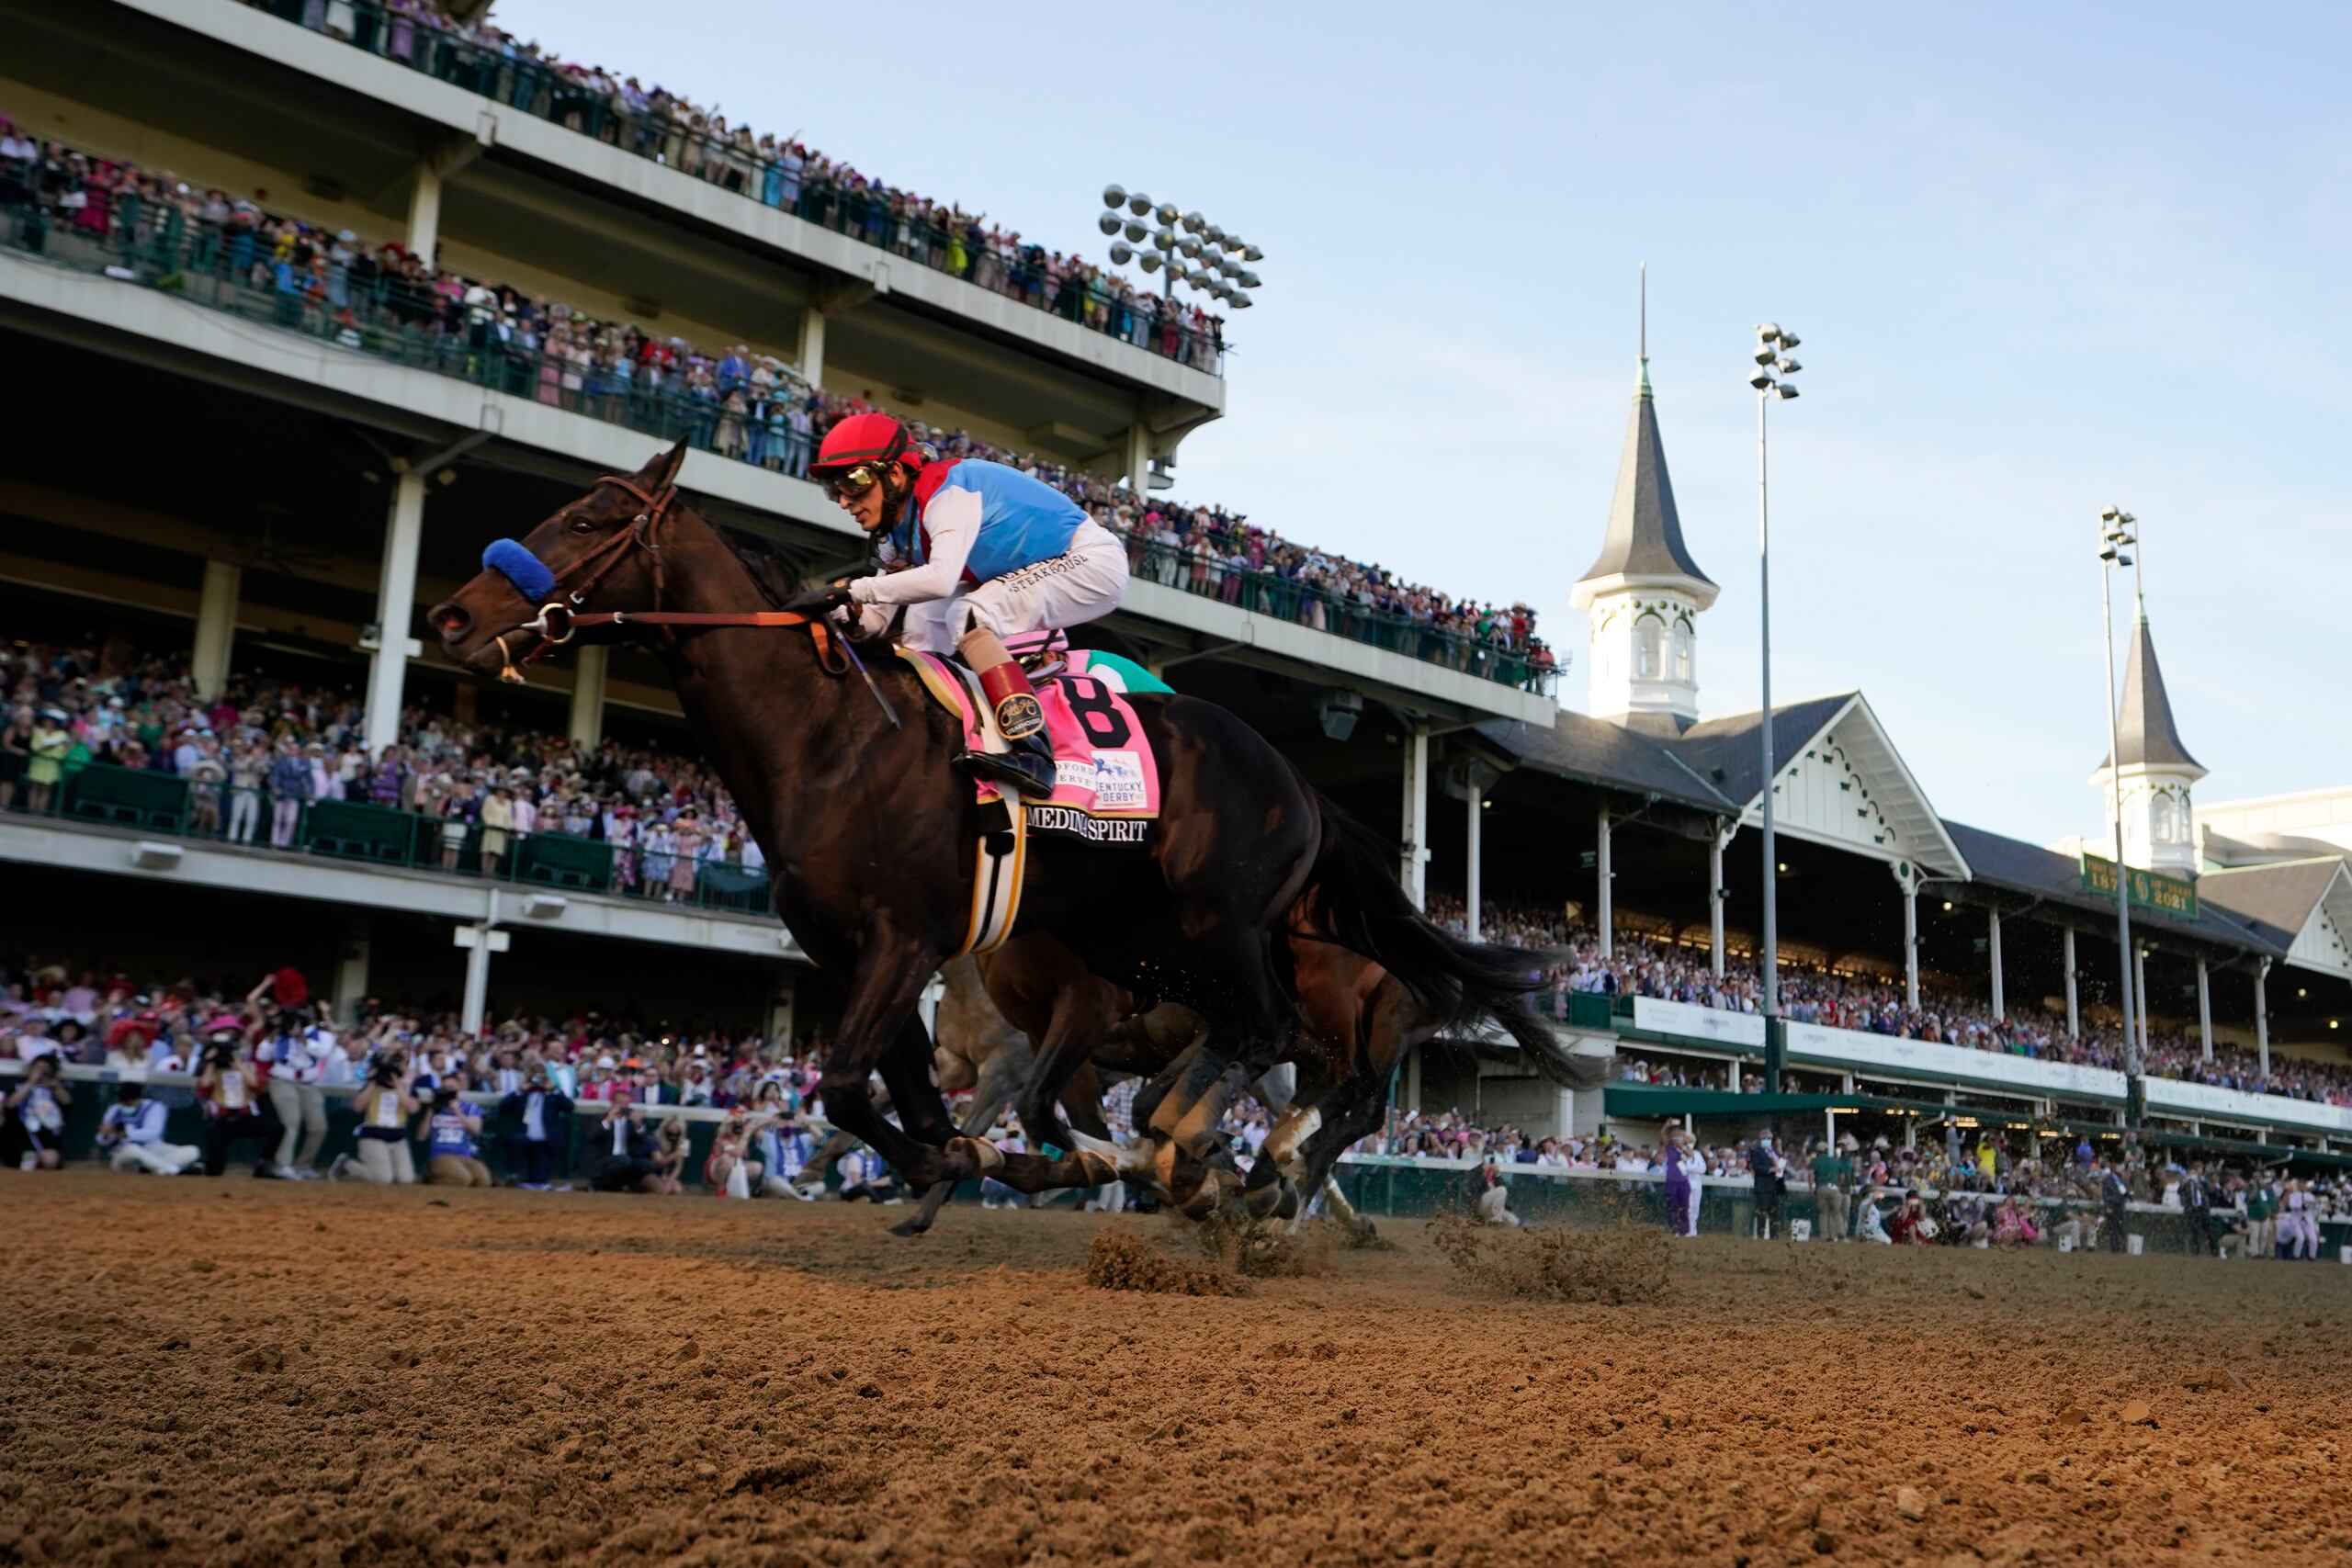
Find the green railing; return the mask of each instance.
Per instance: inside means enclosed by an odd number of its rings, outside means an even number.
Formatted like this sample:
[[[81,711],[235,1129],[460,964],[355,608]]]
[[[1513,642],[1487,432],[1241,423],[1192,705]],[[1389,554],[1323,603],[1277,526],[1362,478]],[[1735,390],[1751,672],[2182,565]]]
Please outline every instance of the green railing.
[[[542,830],[518,838],[510,830],[355,801],[320,800],[302,805],[287,842],[275,843],[276,812],[266,792],[254,792],[248,819],[227,785],[200,785],[172,773],[90,762],[70,767],[37,812],[29,790],[20,784],[11,810],[249,848],[518,886],[631,897],[708,910],[766,916],[773,909],[766,873],[721,861],[695,864],[685,877],[676,875],[678,857]]]
[[[715,384],[690,390],[673,381],[656,387],[641,368],[623,377],[616,366],[581,363],[499,339],[487,322],[445,321],[440,299],[405,280],[331,275],[321,293],[307,292],[308,279],[255,280],[272,274],[271,258],[252,232],[189,223],[175,208],[153,209],[135,199],[117,203],[103,231],[63,222],[35,206],[8,209],[0,234],[11,247],[64,265],[154,287],[237,318],[293,332],[346,349],[620,425],[668,442],[684,436],[690,446],[797,478],[812,456],[811,439],[726,406]],[[1518,689],[1550,694],[1557,672],[1520,651],[1442,629],[1266,571],[1226,565],[1227,557],[1148,543],[1130,549],[1134,575]]]
[[[1084,284],[1054,288],[1027,252],[1008,266],[986,251],[978,219],[960,231],[922,220],[887,194],[816,178],[745,141],[717,137],[667,114],[631,110],[619,92],[599,94],[568,73],[417,23],[368,0],[328,6],[299,0],[247,0],[257,8],[507,107],[729,190],[750,199],[1208,373],[1222,375],[1223,343],[1217,328],[1203,333],[1137,311],[1113,291]]]

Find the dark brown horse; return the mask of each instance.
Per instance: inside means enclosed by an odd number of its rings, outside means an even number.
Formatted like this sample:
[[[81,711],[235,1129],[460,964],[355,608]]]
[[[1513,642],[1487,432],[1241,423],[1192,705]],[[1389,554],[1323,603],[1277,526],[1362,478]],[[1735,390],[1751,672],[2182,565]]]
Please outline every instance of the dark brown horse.
[[[677,497],[684,442],[630,476],[608,477],[548,517],[428,615],[449,655],[478,675],[498,674],[575,636],[643,637],[669,668],[687,718],[767,858],[775,904],[798,943],[847,993],[820,1084],[827,1116],[876,1149],[913,1188],[975,1175],[1002,1159],[993,1148],[956,1134],[931,1076],[931,1050],[914,1004],[934,970],[965,944],[979,826],[969,783],[948,766],[963,744],[956,726],[896,660],[876,660],[873,672],[895,716],[852,677],[830,628],[781,610],[792,588],[772,564],[738,548]],[[1426,1009],[1449,1021],[1491,1016],[1524,1041],[1548,1032],[1522,1009],[1523,958],[1453,940],[1418,913],[1387,873],[1391,848],[1336,811],[1262,739],[1226,709],[1176,694],[1137,694],[1129,699],[1161,764],[1162,810],[1146,842],[1132,847],[1033,836],[1019,931],[1049,933],[1092,975],[1143,999],[1182,1001],[1206,1022],[1208,1041],[1155,1105],[1150,1124],[1170,1143],[1169,1187],[1203,1213],[1229,1195],[1231,1167],[1215,1134],[1227,1096],[1274,1063],[1295,1034],[1297,1014],[1282,936],[1287,913],[1312,886],[1321,936],[1384,965]],[[1022,1171],[1065,1186],[1096,1185],[1111,1178],[1104,1160],[1081,1149]],[[1276,1162],[1258,1162],[1245,1193],[1259,1213],[1280,1202]],[[875,1110],[865,1086],[878,1069],[896,1106],[897,1125]]]

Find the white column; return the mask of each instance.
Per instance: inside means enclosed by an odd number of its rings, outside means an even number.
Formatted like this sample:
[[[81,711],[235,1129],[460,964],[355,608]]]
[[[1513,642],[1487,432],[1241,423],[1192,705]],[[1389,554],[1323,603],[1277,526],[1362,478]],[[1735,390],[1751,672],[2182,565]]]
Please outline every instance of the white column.
[[[2146,979],[2146,948],[2135,942],[2133,957],[2133,984],[2134,995],[2138,1000],[2137,1021],[2141,1055],[2143,1060],[2148,1054],[2150,1034],[2149,1016],[2151,1011]]]
[[[1992,1013],[1996,1021],[2006,1020],[2002,940],[2002,924],[2000,911],[1996,908],[1988,912],[1988,953],[1990,972]]]
[[[461,1030],[468,1034],[479,1037],[482,1030],[486,1008],[488,977],[492,950],[487,941],[478,941],[467,952],[466,971],[461,1008]],[[481,928],[472,928],[478,935],[485,934]]]
[[[368,926],[364,920],[357,920],[348,929],[340,952],[332,998],[336,1016],[346,1024],[356,1021],[368,992],[371,953],[371,942]]]
[[[384,542],[377,613],[379,643],[371,656],[366,699],[365,740],[371,754],[397,741],[411,637],[427,475],[413,468],[398,474],[393,489]]]
[[[492,953],[508,950],[511,935],[496,927],[500,917],[500,893],[495,887],[489,892],[487,914],[482,923],[458,926],[453,934],[454,944],[466,950],[466,974],[461,1006],[460,1027],[465,1033],[479,1036],[482,1031],[487,1004],[487,987]]]
[[[569,734],[576,748],[592,751],[601,741],[609,655],[609,647],[600,644],[580,644],[574,646],[574,675],[569,718]]]
[[[1725,967],[1725,910],[1727,892],[1724,881],[1724,854],[1737,828],[1736,822],[1711,835],[1709,859],[1711,931],[1711,971],[1718,980],[1724,976]]]
[[[1729,1091],[1736,1093],[1740,1092],[1742,1086],[1742,1065],[1739,1059],[1734,1057],[1728,1064],[1728,1075],[1727,1081]]]
[[[804,309],[800,321],[798,353],[798,369],[802,378],[812,387],[821,387],[824,368],[826,336],[826,317],[822,310],[812,303]]]
[[[1405,738],[1404,748],[1402,821],[1404,827],[1400,881],[1415,908],[1426,907],[1426,870],[1430,852],[1428,848],[1427,790],[1429,736],[1425,728],[1415,724]]]
[[[2258,959],[2255,994],[2255,1019],[2259,1068],[2264,1077],[2267,1076],[2269,1066],[2269,1046],[2267,1010],[2267,976],[2272,962],[2267,956]]]
[[[2069,924],[2062,929],[2064,975],[2067,1031],[2070,1037],[2080,1037],[2080,1029],[2076,970],[2075,930]]]
[[[1481,941],[1482,869],[1482,822],[1484,804],[1483,791],[1474,779],[1466,785],[1465,856],[1464,876],[1466,936],[1473,942]]]
[[[2214,1058],[2207,962],[2201,954],[2197,959],[2196,978],[2200,1039],[2200,1054],[2203,1060],[2210,1062]]]
[[[435,262],[441,209],[442,175],[431,160],[417,164],[410,199],[405,248],[430,267]]]
[[[1604,960],[1613,956],[1613,911],[1611,819],[1609,808],[1604,803],[1598,813],[1596,848],[1598,942],[1600,954]]]
[[[1906,1008],[1915,1010],[1919,1007],[1917,914],[1917,877],[1905,865],[1899,865],[1893,869],[1903,898],[1905,966]]]
[[[1139,422],[1128,428],[1125,436],[1125,482],[1128,489],[1139,497],[1148,495],[1151,445],[1150,434],[1146,425]]]
[[[1420,1113],[1422,1107],[1422,1082],[1423,1047],[1416,1045],[1408,1051],[1406,1066],[1404,1085],[1406,1108],[1416,1114]]]
[[[191,658],[191,671],[198,695],[209,701],[222,691],[230,671],[243,570],[236,563],[208,558],[204,565]]]

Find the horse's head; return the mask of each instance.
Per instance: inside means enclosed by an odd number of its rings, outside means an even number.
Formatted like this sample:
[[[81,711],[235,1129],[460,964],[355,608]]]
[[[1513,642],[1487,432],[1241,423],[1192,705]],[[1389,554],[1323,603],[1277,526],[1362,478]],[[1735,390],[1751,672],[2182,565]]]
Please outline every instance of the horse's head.
[[[548,647],[571,639],[570,615],[582,611],[646,611],[658,607],[658,557],[687,445],[684,439],[624,481],[607,478],[541,522],[521,539],[496,540],[483,554],[484,570],[427,614],[451,659],[476,674],[501,674]]]

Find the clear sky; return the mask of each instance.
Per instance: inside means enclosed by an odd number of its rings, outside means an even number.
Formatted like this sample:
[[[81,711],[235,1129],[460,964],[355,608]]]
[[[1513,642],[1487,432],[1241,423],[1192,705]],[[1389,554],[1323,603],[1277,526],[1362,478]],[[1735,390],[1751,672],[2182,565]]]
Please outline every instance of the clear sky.
[[[1699,640],[1702,712],[1751,709],[1758,692],[1754,400],[1743,382],[1755,322],[1771,318],[1803,335],[1803,398],[1773,411],[1775,691],[1789,699],[1860,686],[1942,813],[2041,842],[2099,827],[2089,772],[2103,755],[2095,518],[2110,499],[2143,519],[2148,607],[2182,731],[2216,799],[2352,783],[2344,606],[2352,578],[2352,367],[2333,365],[2352,342],[2351,12],[2338,6],[1975,6],[1944,15],[1905,6],[780,6],[756,0],[497,0],[493,19],[559,51],[660,82],[899,186],[984,211],[1046,244],[1102,258],[1099,189],[1112,180],[1195,209],[1266,249],[1256,306],[1233,321],[1228,416],[1184,443],[1175,492],[1461,594],[1530,601],[1574,665],[1563,700],[1582,706],[1586,628],[1566,596],[1600,546],[1634,373],[1636,264],[1649,263],[1652,375],[1683,523],[1695,558],[1724,589]]]

